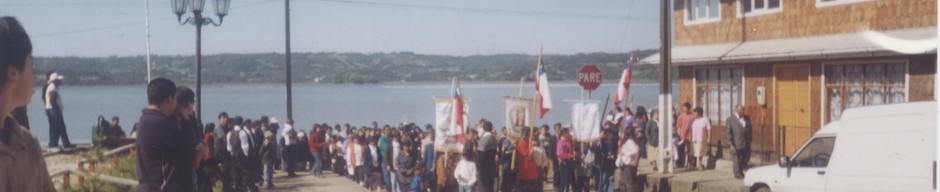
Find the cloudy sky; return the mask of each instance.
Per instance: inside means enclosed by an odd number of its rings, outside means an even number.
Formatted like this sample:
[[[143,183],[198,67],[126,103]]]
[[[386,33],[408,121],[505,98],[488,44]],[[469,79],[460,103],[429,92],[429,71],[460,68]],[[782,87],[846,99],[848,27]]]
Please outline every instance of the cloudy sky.
[[[291,35],[293,52],[412,52],[424,54],[467,55],[510,53],[537,54],[539,45],[543,45],[546,54],[569,54],[595,52],[626,52],[632,49],[658,48],[659,1],[629,0],[569,1],[565,0],[525,0],[515,1],[493,0],[472,1],[458,0],[293,0],[291,4]],[[32,37],[35,56],[133,56],[146,54],[146,28],[145,0],[0,0],[0,15],[18,17]],[[234,53],[284,53],[284,0],[233,0],[228,14],[220,27],[208,26],[203,28],[203,54]],[[169,0],[149,0],[151,52],[158,55],[192,55],[195,51],[195,26],[178,24]],[[205,14],[218,21],[212,8],[215,0],[207,0]]]

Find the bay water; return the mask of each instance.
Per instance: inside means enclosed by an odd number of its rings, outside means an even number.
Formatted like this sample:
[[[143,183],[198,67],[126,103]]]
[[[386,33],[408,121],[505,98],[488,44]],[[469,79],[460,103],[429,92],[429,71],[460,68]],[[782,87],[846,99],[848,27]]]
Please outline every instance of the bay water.
[[[368,126],[375,120],[380,126],[411,122],[423,126],[434,122],[435,97],[452,98],[451,82],[437,82],[433,83],[392,83],[355,85],[351,84],[293,84],[293,113],[296,127],[308,131],[314,123],[326,123],[332,125],[349,123],[354,126]],[[94,86],[70,86],[66,84],[60,87],[60,94],[63,99],[65,121],[69,137],[73,143],[90,143],[93,127],[99,116],[104,116],[109,122],[112,116],[118,116],[125,132],[129,135],[134,124],[138,121],[142,109],[146,107],[146,85]],[[217,123],[217,115],[224,111],[231,115],[256,120],[263,115],[277,118],[281,123],[285,122],[286,110],[286,86],[282,84],[212,84],[203,86],[202,123]],[[460,86],[464,98],[470,100],[468,117],[471,124],[482,118],[492,121],[497,128],[504,125],[504,96],[519,96],[520,85],[516,83],[501,82],[495,83],[465,82]],[[538,125],[560,123],[567,125],[571,123],[571,108],[574,101],[587,99],[588,95],[576,82],[551,82],[552,109],[541,119],[535,120]],[[41,98],[41,87],[37,87],[28,109],[29,123],[33,132],[44,147],[48,142],[49,135],[48,122]],[[658,105],[659,84],[632,84],[631,97],[636,105],[642,105],[648,108]],[[610,96],[608,110],[613,110],[613,98],[616,94],[616,84],[603,84],[591,94],[591,99],[600,101],[603,109],[605,99]],[[530,98],[534,95],[534,86],[530,81],[522,86],[523,95]],[[678,85],[673,84],[673,103],[677,102]],[[193,85],[183,85],[195,89]]]

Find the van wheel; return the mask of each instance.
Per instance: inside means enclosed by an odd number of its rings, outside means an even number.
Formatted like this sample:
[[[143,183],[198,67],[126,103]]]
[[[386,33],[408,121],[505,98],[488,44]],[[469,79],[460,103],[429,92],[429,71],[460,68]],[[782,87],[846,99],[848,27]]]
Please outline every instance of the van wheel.
[[[760,186],[762,187],[757,188],[754,190],[751,191],[753,192],[770,192],[772,191],[768,188],[770,187],[764,186]]]

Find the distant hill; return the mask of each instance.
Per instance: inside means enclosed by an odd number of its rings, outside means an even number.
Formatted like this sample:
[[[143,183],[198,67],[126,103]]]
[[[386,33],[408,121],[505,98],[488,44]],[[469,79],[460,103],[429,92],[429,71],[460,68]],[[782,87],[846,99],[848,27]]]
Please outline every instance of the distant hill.
[[[296,53],[292,54],[293,83],[323,83],[350,84],[393,82],[449,82],[451,77],[457,76],[463,81],[517,81],[524,76],[530,81],[534,77],[537,55],[511,54],[460,56],[426,55],[407,52],[385,53]],[[127,57],[36,57],[34,63],[40,82],[44,82],[44,73],[51,70],[57,71],[67,76],[67,84],[88,85],[144,84],[146,76],[146,62],[143,56]],[[255,54],[220,54],[203,56],[203,83],[278,83],[284,81],[284,55],[275,53],[259,53]],[[543,55],[543,62],[552,81],[575,81],[577,71],[584,63],[592,63],[598,65],[607,80],[619,79],[629,53],[612,54],[608,53],[587,53],[570,55]],[[153,56],[152,77],[166,77],[181,83],[195,83],[195,61],[193,56]],[[637,65],[633,73],[633,82],[652,82],[658,79],[658,65]],[[638,58],[643,58],[656,53],[658,50],[642,50],[635,53]]]

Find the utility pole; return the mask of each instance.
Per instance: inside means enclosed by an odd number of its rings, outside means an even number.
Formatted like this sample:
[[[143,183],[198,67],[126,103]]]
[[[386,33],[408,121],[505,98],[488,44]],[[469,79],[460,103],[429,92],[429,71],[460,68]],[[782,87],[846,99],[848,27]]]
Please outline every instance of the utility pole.
[[[290,27],[289,0],[285,0],[285,41],[286,47],[285,45],[286,52],[285,50],[286,62],[286,97],[287,103],[286,101],[287,118],[292,120],[292,80],[291,73],[292,75],[291,66],[291,61],[290,38]]]
[[[670,0],[661,0],[661,40],[660,57],[661,67],[659,104],[660,108],[659,117],[659,126],[660,130],[658,147],[660,147],[658,157],[656,160],[658,165],[660,165],[659,173],[670,172],[674,171],[675,163],[669,163],[665,161],[666,151],[673,149],[672,142],[667,142],[667,140],[671,140],[672,130],[671,124],[672,104],[670,67],[671,49],[671,33],[670,26],[671,17]]]

